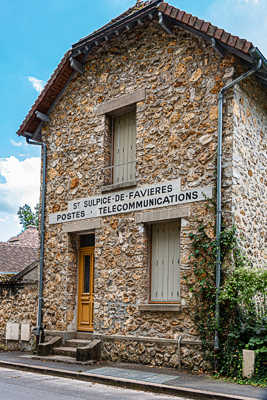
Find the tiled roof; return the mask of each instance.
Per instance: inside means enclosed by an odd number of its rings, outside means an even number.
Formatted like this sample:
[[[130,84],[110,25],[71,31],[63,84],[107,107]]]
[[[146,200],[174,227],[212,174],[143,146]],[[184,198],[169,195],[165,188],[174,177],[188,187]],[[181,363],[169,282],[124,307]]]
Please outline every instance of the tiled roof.
[[[34,226],[29,226],[27,229],[18,235],[9,239],[7,243],[18,244],[22,246],[30,247],[35,248],[39,248],[39,233],[36,227]]]
[[[0,242],[0,273],[7,272],[12,273],[19,272],[33,262],[38,259],[38,249],[36,248],[28,247],[17,244],[13,244],[6,242]]]
[[[64,87],[71,76],[73,71],[71,67],[69,62],[69,58],[71,54],[71,50],[67,51],[51,77],[38,97],[27,115],[21,125],[17,133],[22,134],[27,131],[33,134],[38,127],[41,121],[35,116],[35,111],[39,111],[45,114],[47,113],[61,91]]]
[[[7,242],[0,242],[0,273],[16,273],[22,271],[26,267],[33,262],[38,259],[39,249],[39,234],[37,228],[33,226],[29,226],[27,229],[18,235],[9,239]]]
[[[213,38],[220,44],[229,51],[235,52],[240,57],[252,62],[253,60],[249,55],[249,50],[253,48],[253,44],[246,40],[230,34],[206,21],[200,19],[191,15],[160,0],[150,0],[152,1],[137,2],[136,5],[108,23],[98,30],[74,44],[72,50],[67,51],[60,63],[54,72],[19,128],[17,133],[24,136],[26,132],[34,133],[40,124],[40,120],[36,117],[35,113],[37,110],[45,114],[49,113],[51,107],[62,91],[70,79],[73,73],[73,69],[71,68],[69,59],[75,49],[81,47],[81,45],[86,45],[87,41],[92,41],[92,37],[95,41],[99,38],[104,41],[103,33],[110,31],[114,25],[118,26],[121,31],[127,28],[127,21],[137,15],[143,12],[142,16],[144,19],[146,13],[151,15],[151,11],[155,13],[160,11],[169,22],[177,24],[183,28],[190,30],[206,38]],[[82,60],[82,55],[77,57],[78,61]]]
[[[7,272],[3,273],[0,272],[0,286],[4,285],[9,285],[16,284],[25,280],[26,277],[26,281],[35,281],[35,283],[38,279],[38,274],[39,260],[35,260],[35,261],[26,266],[25,268],[20,271],[16,273],[11,273]],[[0,291],[1,293],[1,289],[0,287]]]
[[[74,47],[80,44],[80,43],[88,40],[95,35],[100,33],[115,24],[119,22],[122,22],[125,18],[130,16],[143,9],[148,6],[151,6],[156,5],[162,1],[163,0],[151,0],[149,1],[141,1],[136,3],[135,5],[124,12],[117,17],[113,19],[103,26],[89,35],[81,39],[71,47]]]
[[[234,48],[248,55],[250,49],[254,46],[252,43],[244,39],[240,39],[238,36],[234,36],[227,32],[213,25],[209,22],[202,20],[168,4],[168,3],[160,3],[159,10],[167,16],[177,21],[183,25],[205,34],[210,37],[215,39],[230,47]]]

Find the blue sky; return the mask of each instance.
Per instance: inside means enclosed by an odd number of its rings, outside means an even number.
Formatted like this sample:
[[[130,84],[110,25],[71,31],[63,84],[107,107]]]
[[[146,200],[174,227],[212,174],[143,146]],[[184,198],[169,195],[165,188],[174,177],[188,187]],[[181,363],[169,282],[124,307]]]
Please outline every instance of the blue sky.
[[[0,240],[4,241],[21,230],[16,217],[16,212],[19,206],[27,203],[34,207],[39,198],[40,152],[38,147],[26,145],[24,140],[16,136],[16,132],[43,86],[50,76],[66,51],[74,43],[94,30],[100,27],[126,9],[135,4],[136,0],[100,0],[96,2],[88,0],[46,0],[46,2],[39,0],[1,0],[0,48],[1,52],[0,75],[0,230]],[[209,21],[222,28],[253,42],[267,57],[267,0],[169,0],[170,4]]]

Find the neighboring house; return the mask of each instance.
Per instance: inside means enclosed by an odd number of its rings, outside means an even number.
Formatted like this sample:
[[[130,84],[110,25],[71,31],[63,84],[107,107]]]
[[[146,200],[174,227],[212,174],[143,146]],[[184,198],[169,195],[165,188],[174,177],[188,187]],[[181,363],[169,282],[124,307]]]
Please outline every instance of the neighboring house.
[[[18,235],[9,239],[7,242],[0,242],[0,275],[5,273],[12,274],[17,273],[21,271],[26,267],[33,262],[38,259],[39,255],[39,234],[37,228],[33,226],[29,226],[27,229]]]
[[[18,326],[22,323],[33,327],[36,322],[38,280],[39,276],[38,272],[39,260],[39,234],[37,228],[33,226],[29,226],[26,230],[16,236],[11,238],[6,242],[0,242],[0,340],[6,339],[7,324]],[[26,343],[20,344],[19,348],[24,349]],[[13,340],[8,348],[12,349],[14,345]],[[15,348],[18,348],[17,343],[15,343]]]
[[[47,331],[74,334],[81,331],[102,340],[102,356],[107,359],[130,361],[162,366],[177,366],[182,359],[182,366],[202,366],[198,334],[192,317],[190,291],[184,279],[192,274],[190,233],[195,232],[201,219],[209,222],[212,239],[215,216],[207,206],[216,189],[216,154],[218,135],[218,92],[242,73],[258,66],[258,70],[250,77],[225,92],[223,108],[222,195],[222,211],[225,224],[236,224],[239,233],[243,235],[244,250],[254,266],[264,266],[264,241],[266,158],[264,151],[267,121],[266,94],[267,77],[266,60],[252,44],[161,1],[140,2],[102,28],[77,42],[65,55],[20,127],[18,133],[28,139],[43,142],[47,152],[45,199],[43,321]],[[183,340],[180,354],[178,340],[182,336]]]

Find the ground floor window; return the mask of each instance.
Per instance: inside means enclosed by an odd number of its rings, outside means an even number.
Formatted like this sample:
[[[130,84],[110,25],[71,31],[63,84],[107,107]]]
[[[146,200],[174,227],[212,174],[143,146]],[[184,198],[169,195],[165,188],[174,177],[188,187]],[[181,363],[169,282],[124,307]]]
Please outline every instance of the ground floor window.
[[[180,236],[180,225],[178,221],[173,222],[161,223],[152,224],[151,229],[151,294],[150,298],[151,302],[177,302],[179,299],[179,258]]]

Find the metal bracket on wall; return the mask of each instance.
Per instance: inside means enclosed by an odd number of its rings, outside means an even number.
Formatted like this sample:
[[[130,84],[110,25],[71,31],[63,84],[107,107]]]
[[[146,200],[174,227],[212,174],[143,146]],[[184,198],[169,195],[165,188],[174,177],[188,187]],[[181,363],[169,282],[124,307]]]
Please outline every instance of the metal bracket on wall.
[[[175,36],[172,31],[168,28],[165,22],[163,14],[160,12],[158,12],[159,21],[158,21],[160,26],[162,27],[165,32],[172,36]]]
[[[72,57],[70,57],[70,64],[71,68],[77,72],[79,72],[81,75],[84,71],[84,68],[82,64],[78,61]]]
[[[39,111],[35,111],[35,114],[37,118],[44,122],[49,122],[50,120],[50,119],[46,114],[42,113]]]
[[[211,38],[211,44],[213,48],[221,57],[225,57],[225,53],[226,53],[224,49],[220,46],[216,40],[217,39]]]

